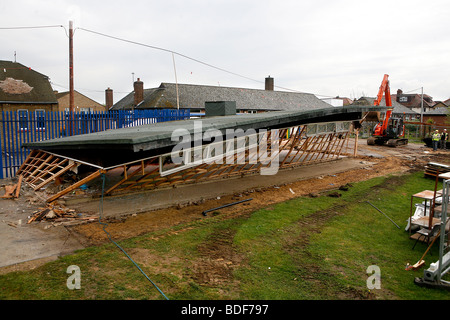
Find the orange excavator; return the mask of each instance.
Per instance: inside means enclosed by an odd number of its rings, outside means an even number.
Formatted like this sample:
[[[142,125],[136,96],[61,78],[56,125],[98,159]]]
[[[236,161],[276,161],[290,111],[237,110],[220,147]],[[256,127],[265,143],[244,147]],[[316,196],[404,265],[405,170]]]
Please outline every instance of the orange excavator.
[[[367,145],[386,145],[392,147],[394,147],[402,145],[406,145],[408,143],[408,139],[404,138],[404,129],[403,118],[393,118],[392,113],[393,109],[392,104],[388,76],[389,75],[385,74],[382,82],[376,99],[374,102],[374,106],[379,106],[384,93],[387,110],[385,116],[384,121],[380,122],[375,126],[374,131],[371,137],[367,139]]]

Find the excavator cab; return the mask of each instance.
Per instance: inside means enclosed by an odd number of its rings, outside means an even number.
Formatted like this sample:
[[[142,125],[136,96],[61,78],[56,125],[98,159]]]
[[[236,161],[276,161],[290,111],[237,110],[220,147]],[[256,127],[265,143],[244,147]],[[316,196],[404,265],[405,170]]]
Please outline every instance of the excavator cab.
[[[403,119],[399,118],[391,118],[388,125],[386,135],[388,138],[393,139],[404,136],[404,128]]]

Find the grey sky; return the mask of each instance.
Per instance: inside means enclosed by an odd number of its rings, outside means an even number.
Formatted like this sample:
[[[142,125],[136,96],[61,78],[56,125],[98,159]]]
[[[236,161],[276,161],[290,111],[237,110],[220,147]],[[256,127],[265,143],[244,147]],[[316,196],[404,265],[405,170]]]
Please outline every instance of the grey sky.
[[[16,51],[17,61],[50,77],[55,90],[67,91],[69,87],[68,54],[68,39],[66,34],[70,19],[74,24],[75,89],[99,102],[104,104],[104,90],[109,87],[114,89],[114,103],[131,91],[133,78],[141,78],[145,88],[157,87],[162,82],[175,82],[174,66],[171,53],[112,39],[86,31],[88,30],[176,52],[245,77],[218,70],[174,54],[178,83],[213,85],[264,89],[264,77],[269,75],[275,78],[275,86],[325,96],[342,96],[357,98],[363,95],[376,96],[383,74],[389,74],[392,94],[398,89],[420,93],[421,87],[436,100],[450,99],[450,33],[447,28],[450,15],[450,1],[386,0],[371,1],[351,0],[274,1],[260,0],[228,0],[98,1],[3,0],[0,4],[0,28],[9,27],[63,25],[64,27],[34,29],[0,30],[0,60],[13,60]]]

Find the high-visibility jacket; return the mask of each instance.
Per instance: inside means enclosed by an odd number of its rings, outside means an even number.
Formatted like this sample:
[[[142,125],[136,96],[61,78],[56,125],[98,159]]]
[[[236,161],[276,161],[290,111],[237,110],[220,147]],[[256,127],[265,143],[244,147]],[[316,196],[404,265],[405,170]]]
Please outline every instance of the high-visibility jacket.
[[[448,132],[443,132],[441,136],[441,140],[446,141],[448,140]]]
[[[440,134],[438,133],[434,133],[432,136],[432,140],[435,141],[439,141],[440,139]]]

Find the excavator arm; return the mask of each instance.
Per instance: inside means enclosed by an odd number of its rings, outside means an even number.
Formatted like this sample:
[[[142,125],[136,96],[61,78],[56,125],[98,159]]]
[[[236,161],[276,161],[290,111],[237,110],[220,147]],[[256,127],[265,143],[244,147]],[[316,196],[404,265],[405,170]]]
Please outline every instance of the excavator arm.
[[[388,79],[389,75],[385,74],[384,76],[378,92],[377,98],[374,102],[374,106],[379,106],[384,94],[385,96],[386,106],[388,107],[392,107],[392,104],[390,92],[389,80]]]
[[[387,128],[392,112],[392,104],[390,90],[389,81],[388,79],[389,75],[385,74],[384,76],[378,92],[377,98],[374,102],[374,106],[379,106],[384,94],[385,97],[386,107],[388,107],[385,117],[380,129],[379,130],[378,134],[382,134]]]

